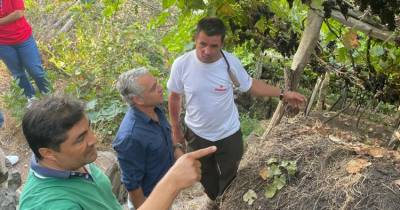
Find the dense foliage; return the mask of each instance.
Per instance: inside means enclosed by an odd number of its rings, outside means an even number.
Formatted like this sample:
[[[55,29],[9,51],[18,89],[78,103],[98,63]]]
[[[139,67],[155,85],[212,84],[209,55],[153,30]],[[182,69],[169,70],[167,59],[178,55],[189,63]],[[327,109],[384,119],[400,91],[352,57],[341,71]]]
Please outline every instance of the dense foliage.
[[[193,34],[196,23],[200,18],[210,15],[221,17],[228,27],[228,35],[224,47],[238,56],[250,74],[267,80],[271,83],[283,85],[283,69],[289,68],[306,23],[307,10],[311,8],[316,9],[326,16],[320,34],[320,40],[309,66],[307,66],[301,82],[303,92],[308,93],[313,87],[317,77],[329,70],[331,73],[330,93],[336,98],[346,89],[349,97],[360,102],[368,102],[369,107],[390,103],[393,108],[400,99],[400,50],[396,43],[374,39],[365,34],[345,26],[329,17],[329,10],[337,8],[346,15],[349,10],[358,8],[376,17],[377,23],[388,24],[381,27],[397,31],[399,27],[397,23],[399,9],[397,1],[348,1],[316,0],[312,1],[288,0],[167,0],[159,1],[107,0],[98,1],[86,0],[74,1],[26,0],[28,18],[32,24],[42,52],[46,68],[54,85],[54,90],[69,93],[88,101],[89,116],[98,130],[107,135],[113,134],[126,107],[113,86],[120,72],[140,66],[147,66],[165,84],[172,61],[180,54],[193,48]],[[17,115],[21,115],[25,101],[19,89],[14,84],[5,98],[9,106]],[[242,113],[243,122],[251,123],[248,127],[253,129],[258,122],[251,119],[254,115],[250,113]],[[390,107],[389,112],[395,110]]]

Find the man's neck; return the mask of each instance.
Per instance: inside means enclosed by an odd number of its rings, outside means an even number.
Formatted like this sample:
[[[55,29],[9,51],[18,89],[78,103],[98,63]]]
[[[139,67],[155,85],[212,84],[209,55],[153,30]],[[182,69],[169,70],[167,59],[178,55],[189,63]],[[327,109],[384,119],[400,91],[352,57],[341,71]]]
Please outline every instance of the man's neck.
[[[155,111],[155,106],[137,106],[135,107],[144,113],[150,118],[155,121],[158,122],[159,120],[157,113]]]

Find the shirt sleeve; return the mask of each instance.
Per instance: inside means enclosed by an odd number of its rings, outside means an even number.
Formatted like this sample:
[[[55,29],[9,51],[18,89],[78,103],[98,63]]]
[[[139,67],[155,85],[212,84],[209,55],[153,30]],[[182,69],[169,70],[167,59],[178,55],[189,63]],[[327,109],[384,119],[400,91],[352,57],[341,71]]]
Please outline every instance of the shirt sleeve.
[[[184,88],[182,80],[182,73],[180,69],[182,69],[182,67],[179,61],[180,60],[175,60],[171,68],[170,76],[167,83],[167,87],[169,92],[173,92],[181,94],[183,94],[184,90]]]
[[[253,80],[247,72],[243,67],[239,59],[232,55],[230,60],[232,60],[231,69],[236,76],[240,84],[239,91],[244,92],[246,92],[251,88]]]
[[[22,0],[13,0],[11,1],[13,9],[16,10],[25,10],[24,1]]]
[[[122,140],[123,143],[118,145],[113,145],[114,149],[117,153],[117,156],[121,170],[121,180],[124,185],[128,191],[131,191],[137,189],[141,186],[143,179],[145,171],[146,150],[146,146],[140,141],[132,136],[125,136]]]

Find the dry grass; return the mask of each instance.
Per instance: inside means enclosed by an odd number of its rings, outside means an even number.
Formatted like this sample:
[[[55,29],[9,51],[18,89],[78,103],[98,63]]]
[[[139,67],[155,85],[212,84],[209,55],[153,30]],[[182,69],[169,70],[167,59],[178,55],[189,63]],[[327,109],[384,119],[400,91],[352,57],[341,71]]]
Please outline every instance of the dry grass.
[[[298,116],[296,119],[284,120],[266,140],[262,140],[254,136],[249,138],[249,146],[242,162],[238,176],[224,195],[221,209],[312,209],[400,209],[400,194],[399,187],[392,182],[400,178],[399,167],[392,159],[365,157],[373,164],[359,174],[350,174],[346,172],[345,166],[348,161],[358,156],[352,149],[331,142],[327,136],[329,132],[322,134],[312,127],[317,119],[306,119]],[[298,169],[296,176],[288,181],[287,185],[271,200],[264,197],[264,189],[267,184],[258,174],[261,168],[265,167],[267,159],[274,156],[280,160],[296,160]],[[253,189],[257,194],[258,198],[252,206],[247,205],[241,198],[249,189]]]

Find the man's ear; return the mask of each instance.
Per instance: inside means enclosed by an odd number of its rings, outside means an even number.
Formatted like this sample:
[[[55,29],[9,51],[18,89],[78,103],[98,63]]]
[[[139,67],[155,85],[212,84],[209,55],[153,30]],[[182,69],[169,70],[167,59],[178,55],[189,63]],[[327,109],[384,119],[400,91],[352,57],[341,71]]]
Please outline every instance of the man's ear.
[[[134,103],[134,104],[143,105],[144,103],[143,98],[139,96],[134,96],[133,95],[132,100]]]
[[[55,154],[54,156],[55,151],[49,148],[39,148],[38,153],[39,151],[39,153],[42,157],[44,159],[56,161],[56,159]]]

